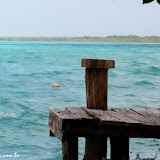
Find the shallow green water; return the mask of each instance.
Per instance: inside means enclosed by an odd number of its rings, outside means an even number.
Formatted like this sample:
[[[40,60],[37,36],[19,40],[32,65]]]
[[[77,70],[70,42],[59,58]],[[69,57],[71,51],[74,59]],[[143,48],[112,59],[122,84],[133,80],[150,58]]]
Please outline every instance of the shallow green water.
[[[108,102],[109,108],[146,107],[156,108],[160,107],[160,44],[147,44],[125,43],[97,43],[45,42],[0,42],[0,128],[0,155],[14,154],[16,151],[20,160],[50,160],[48,159],[62,160],[61,147],[61,143],[55,138],[49,137],[48,116],[49,108],[54,108],[54,107],[63,109],[66,106],[73,106],[75,107],[86,106],[84,72],[84,68],[81,68],[81,58],[91,58],[114,59],[116,60],[116,69],[109,69],[109,93]],[[135,158],[137,153],[140,153],[141,158],[154,157],[160,147],[160,141],[152,139],[131,139],[130,146],[130,155],[131,159]],[[84,140],[82,137],[79,141],[79,159],[82,159],[84,151]],[[52,88],[49,86],[53,83],[58,83],[62,86],[59,88]]]

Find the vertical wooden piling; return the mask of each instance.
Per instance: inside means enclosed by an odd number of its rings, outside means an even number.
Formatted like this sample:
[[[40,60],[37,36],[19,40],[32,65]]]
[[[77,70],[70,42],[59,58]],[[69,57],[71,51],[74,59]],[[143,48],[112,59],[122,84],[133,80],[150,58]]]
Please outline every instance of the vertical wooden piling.
[[[87,108],[92,109],[98,109],[107,110],[107,97],[108,79],[108,69],[110,68],[114,68],[115,66],[115,62],[114,60],[110,60],[90,59],[82,59],[82,67],[86,67],[85,75],[86,85],[87,106]],[[84,160],[92,160],[90,159],[98,160],[102,160],[103,156],[104,157],[106,158],[107,150],[107,137],[103,136],[89,135],[91,136],[86,137],[86,144],[85,151]]]
[[[68,135],[68,136],[62,139],[62,148],[63,160],[78,160],[78,137],[73,135]]]
[[[111,151],[111,160],[129,160],[129,137],[110,137]]]

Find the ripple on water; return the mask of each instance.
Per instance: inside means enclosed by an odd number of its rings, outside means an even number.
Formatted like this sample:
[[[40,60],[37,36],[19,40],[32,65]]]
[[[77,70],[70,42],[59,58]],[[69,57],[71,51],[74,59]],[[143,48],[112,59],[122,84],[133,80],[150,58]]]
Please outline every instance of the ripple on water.
[[[148,67],[148,74],[153,75],[160,75],[160,67],[159,67],[152,66]]]
[[[49,137],[48,116],[49,108],[59,108],[63,109],[66,106],[86,106],[85,79],[85,69],[81,67],[81,58],[116,59],[116,68],[109,71],[109,99],[110,108],[117,107],[127,107],[131,106],[138,107],[154,107],[159,105],[160,89],[159,81],[160,69],[159,65],[160,59],[160,44],[113,43],[81,43],[37,42],[0,42],[0,60],[1,64],[0,71],[0,135],[1,143],[0,148],[1,154],[18,152],[21,160],[35,160],[39,159],[50,160],[48,159],[62,160],[61,142],[54,138]],[[140,153],[141,157],[147,157],[150,149],[150,152],[160,146],[155,144],[160,144],[159,141],[153,142],[148,146],[147,141],[141,141],[140,144],[138,140],[131,143],[132,152],[131,159],[135,159],[136,153]],[[83,158],[85,140],[79,140],[79,159]],[[49,87],[53,83],[58,83],[62,86],[58,89]]]
[[[143,85],[148,86],[152,86],[153,88],[154,84],[154,83],[144,80],[143,81],[135,82],[134,84],[138,86],[145,86]]]

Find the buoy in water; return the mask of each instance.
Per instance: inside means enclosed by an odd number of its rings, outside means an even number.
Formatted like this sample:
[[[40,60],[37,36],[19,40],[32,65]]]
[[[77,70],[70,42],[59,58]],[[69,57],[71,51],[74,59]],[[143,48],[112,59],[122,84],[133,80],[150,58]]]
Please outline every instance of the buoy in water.
[[[50,86],[53,87],[60,87],[60,86],[58,83],[54,83]]]

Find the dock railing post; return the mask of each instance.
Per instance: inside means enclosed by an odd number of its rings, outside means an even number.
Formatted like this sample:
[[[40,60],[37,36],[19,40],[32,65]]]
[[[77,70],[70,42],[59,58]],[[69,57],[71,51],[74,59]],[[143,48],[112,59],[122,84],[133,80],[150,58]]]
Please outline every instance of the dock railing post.
[[[115,68],[115,61],[113,60],[93,59],[82,59],[82,67],[86,67],[85,74],[86,88],[87,108],[92,109],[96,109],[107,110],[107,100],[108,80],[108,69],[111,68]],[[85,151],[84,160],[102,160],[102,158],[106,158],[107,154],[107,137],[105,136],[99,135],[91,135],[86,137],[86,144]]]

